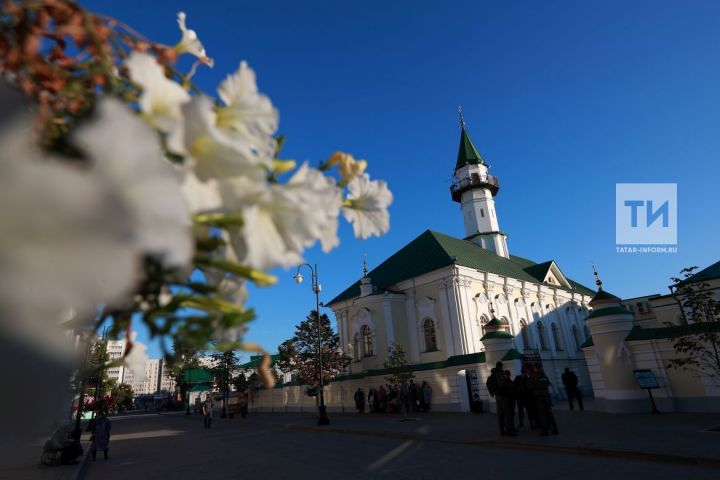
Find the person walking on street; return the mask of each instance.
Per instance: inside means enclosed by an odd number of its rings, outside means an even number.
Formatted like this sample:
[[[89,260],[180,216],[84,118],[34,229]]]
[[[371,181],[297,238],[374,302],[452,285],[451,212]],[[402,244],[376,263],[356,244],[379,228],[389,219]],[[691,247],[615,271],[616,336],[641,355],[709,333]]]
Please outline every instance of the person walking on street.
[[[579,410],[584,410],[582,395],[578,387],[578,378],[567,366],[561,378],[566,391],[570,410],[574,410],[574,406],[573,399],[576,398],[578,402]]]
[[[527,371],[525,367],[522,367],[521,374],[516,376],[512,385],[512,396],[517,406],[518,418],[518,427],[524,427],[524,420],[525,412],[527,412],[528,418],[528,422],[532,425],[527,403],[528,384]]]
[[[104,411],[100,411],[97,418],[94,423],[92,430],[91,443],[91,452],[92,460],[95,461],[97,452],[99,450],[103,451],[104,459],[107,460],[108,458],[111,423]]]
[[[534,399],[537,410],[538,419],[541,429],[540,436],[548,436],[551,431],[553,435],[558,435],[558,429],[552,411],[552,406],[549,391],[550,381],[544,372],[542,368],[535,366],[533,369],[533,374],[530,381],[530,386]]]
[[[524,404],[531,430],[539,428],[539,423],[537,409],[537,405],[531,387],[531,380],[532,368],[526,366],[524,376]]]
[[[378,392],[379,410],[382,414],[387,412],[387,402],[388,400],[386,391],[383,385],[380,385]]]
[[[489,394],[496,399],[496,403],[499,428],[502,436],[516,436],[517,432],[514,426],[514,416],[510,405],[511,385],[503,370],[503,363],[498,361],[486,383]]]
[[[244,420],[247,416],[248,410],[248,405],[247,394],[245,393],[241,393],[240,400],[239,405],[240,403],[240,410],[241,416]]]
[[[206,399],[202,407],[204,419],[204,428],[211,428],[212,418],[214,406],[214,403],[212,399],[210,394],[206,394]]]
[[[356,407],[358,411],[358,413],[364,413],[365,409],[365,395],[361,388],[358,388],[354,395],[354,399]]]
[[[413,413],[417,411],[418,403],[418,389],[416,385],[411,378],[409,381],[408,397],[409,405],[410,406],[409,411],[413,412]]]
[[[421,396],[423,404],[423,412],[429,411],[431,406],[431,402],[432,390],[429,384],[425,381],[423,381],[421,387]]]
[[[376,411],[376,400],[375,396],[376,396],[374,388],[370,388],[367,396],[367,400],[368,406],[370,413],[375,413]]]

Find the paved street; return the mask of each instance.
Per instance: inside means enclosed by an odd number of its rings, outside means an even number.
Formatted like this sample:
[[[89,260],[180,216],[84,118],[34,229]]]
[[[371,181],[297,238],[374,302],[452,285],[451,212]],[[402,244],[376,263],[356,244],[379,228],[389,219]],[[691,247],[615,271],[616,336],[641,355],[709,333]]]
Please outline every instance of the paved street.
[[[536,432],[526,432],[527,445],[505,443],[503,448],[494,447],[491,442],[475,443],[465,441],[461,423],[493,424],[494,416],[435,415],[408,422],[398,422],[398,417],[380,416],[334,415],[331,429],[315,429],[312,415],[278,414],[255,415],[244,421],[238,418],[231,420],[216,419],[212,430],[202,429],[202,418],[194,416],[149,414],[114,418],[110,460],[89,463],[86,473],[87,479],[170,478],[200,478],[227,479],[250,475],[253,479],[272,478],[367,478],[386,477],[416,479],[423,478],[472,478],[489,473],[495,478],[510,478],[530,475],[534,478],[606,478],[610,475],[620,478],[673,478],[716,479],[720,477],[720,467],[685,465],[659,457],[638,459],[593,453],[584,455],[560,449],[539,449],[535,448]],[[458,436],[445,438],[436,426],[457,424]],[[705,438],[715,449],[720,442],[720,434],[705,433]],[[678,440],[669,437],[665,440],[671,444]],[[500,441],[500,436],[483,440]]]

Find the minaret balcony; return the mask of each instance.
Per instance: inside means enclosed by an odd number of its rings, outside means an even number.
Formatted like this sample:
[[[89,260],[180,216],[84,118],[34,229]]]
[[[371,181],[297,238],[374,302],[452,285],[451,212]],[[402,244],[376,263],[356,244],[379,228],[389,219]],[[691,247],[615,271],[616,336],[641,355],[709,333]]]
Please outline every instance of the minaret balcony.
[[[461,202],[461,197],[463,192],[477,188],[485,188],[489,190],[494,197],[499,189],[499,181],[496,176],[488,175],[480,175],[475,173],[468,177],[463,178],[457,181],[450,186],[450,189],[453,201]]]

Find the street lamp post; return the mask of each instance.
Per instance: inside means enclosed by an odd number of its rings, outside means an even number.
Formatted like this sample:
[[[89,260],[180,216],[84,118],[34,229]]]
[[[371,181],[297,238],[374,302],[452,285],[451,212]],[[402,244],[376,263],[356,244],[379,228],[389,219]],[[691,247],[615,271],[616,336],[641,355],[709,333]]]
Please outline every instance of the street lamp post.
[[[324,386],[322,362],[322,346],[321,327],[319,311],[320,304],[319,299],[319,294],[321,290],[321,286],[318,282],[318,268],[316,263],[314,267],[306,263],[299,266],[296,275],[292,278],[299,284],[303,282],[303,277],[300,273],[300,269],[304,266],[308,267],[311,271],[311,277],[312,289],[315,295],[316,303],[316,307],[315,312],[317,328],[318,363],[320,388],[319,395],[320,399],[319,406],[319,416],[318,425],[326,425],[330,423],[326,412],[326,408],[324,400]]]
[[[190,389],[191,381],[190,383],[191,372],[187,369],[187,365],[185,362],[185,354],[182,355],[183,369],[183,373],[185,385],[185,393],[186,411],[186,415],[191,415],[190,408]]]

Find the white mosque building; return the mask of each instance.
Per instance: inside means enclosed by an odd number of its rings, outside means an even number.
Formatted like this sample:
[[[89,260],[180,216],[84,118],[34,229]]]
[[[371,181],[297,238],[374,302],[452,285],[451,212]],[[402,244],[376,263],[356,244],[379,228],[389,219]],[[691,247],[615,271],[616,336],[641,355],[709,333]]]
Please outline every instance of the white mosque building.
[[[342,343],[353,358],[351,380],[365,380],[368,385],[382,383],[382,366],[392,342],[402,343],[419,380],[427,379],[432,384],[444,377],[438,390],[445,410],[470,410],[471,400],[485,397],[484,379],[497,360],[506,361],[506,367],[517,372],[523,363],[541,363],[554,384],[557,395],[563,396],[560,376],[565,367],[573,369],[588,394],[591,384],[581,346],[590,336],[585,324],[589,303],[595,292],[566,277],[553,259],[538,263],[509,253],[506,234],[501,231],[494,203],[500,187],[498,178],[489,174],[489,167],[474,145],[462,120],[460,144],[450,193],[452,200],[459,203],[465,230],[463,239],[427,230],[327,303],[335,314]]]
[[[679,335],[720,331],[720,316],[694,323],[679,309],[675,295],[655,295],[624,301],[604,291],[598,277],[596,292],[566,277],[557,263],[550,258],[538,263],[509,253],[506,234],[501,231],[494,201],[500,186],[498,178],[489,174],[489,166],[472,143],[461,117],[460,144],[450,193],[452,200],[459,203],[465,230],[464,239],[427,230],[370,271],[365,268],[363,277],[325,304],[334,311],[342,344],[352,359],[348,372],[325,386],[325,401],[329,411],[353,411],[353,392],[381,386],[389,372],[382,366],[394,341],[403,345],[416,383],[426,381],[432,388],[432,408],[436,411],[479,411],[493,405],[484,384],[497,360],[516,375],[526,364],[541,364],[551,381],[554,397],[565,398],[561,375],[567,366],[579,377],[579,386],[585,395],[594,394],[596,408],[610,412],[648,411],[647,393],[637,381],[637,371],[658,380],[655,393],[661,411],[720,411],[720,387],[711,371],[694,375],[666,366],[675,355],[672,340]],[[290,383],[259,392],[252,405],[259,411],[316,411],[315,399],[306,395],[304,386]],[[685,282],[702,282],[716,294],[720,289],[720,261]]]

